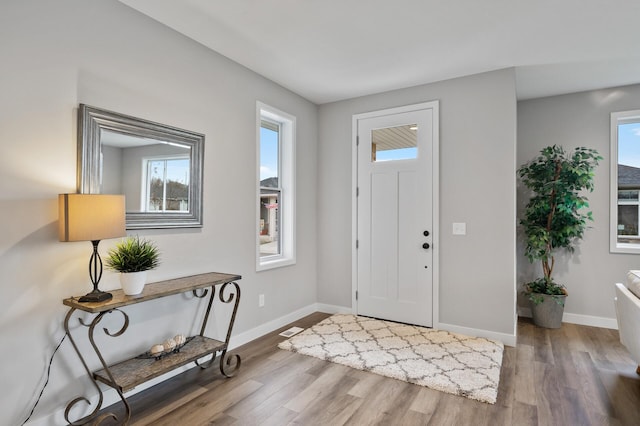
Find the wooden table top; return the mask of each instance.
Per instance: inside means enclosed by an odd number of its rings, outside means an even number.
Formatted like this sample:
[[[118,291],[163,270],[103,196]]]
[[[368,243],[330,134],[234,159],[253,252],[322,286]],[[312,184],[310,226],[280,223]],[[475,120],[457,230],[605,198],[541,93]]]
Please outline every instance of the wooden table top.
[[[121,289],[108,291],[114,295],[112,299],[101,302],[79,302],[78,300],[81,296],[67,298],[62,301],[64,305],[90,313],[98,313],[159,298],[226,283],[242,279],[240,275],[222,273],[214,272],[206,273],[172,279],[146,284],[142,293],[138,295],[131,296],[125,295]]]

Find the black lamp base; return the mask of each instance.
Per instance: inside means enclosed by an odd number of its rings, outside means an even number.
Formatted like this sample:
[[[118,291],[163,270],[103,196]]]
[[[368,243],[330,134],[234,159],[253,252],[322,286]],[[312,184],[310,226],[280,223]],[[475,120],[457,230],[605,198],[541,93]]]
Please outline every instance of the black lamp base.
[[[111,293],[105,292],[98,289],[98,284],[102,275],[102,263],[101,258],[98,252],[98,248],[99,240],[92,240],[93,249],[93,253],[90,259],[89,266],[89,273],[93,286],[93,290],[89,293],[79,298],[79,302],[101,302],[109,300],[113,297]]]
[[[101,302],[109,300],[113,297],[111,293],[105,292],[99,290],[95,290],[77,299],[81,302]]]

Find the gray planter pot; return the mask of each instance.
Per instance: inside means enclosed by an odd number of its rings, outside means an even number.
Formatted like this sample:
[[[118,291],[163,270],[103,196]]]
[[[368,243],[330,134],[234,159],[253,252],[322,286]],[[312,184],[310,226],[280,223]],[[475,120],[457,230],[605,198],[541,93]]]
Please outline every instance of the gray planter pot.
[[[533,321],[535,325],[547,328],[560,328],[562,324],[562,320],[566,295],[558,296],[554,296],[543,294],[538,294],[544,298],[544,301],[538,305],[530,301]],[[555,298],[559,298],[562,303],[558,303]]]

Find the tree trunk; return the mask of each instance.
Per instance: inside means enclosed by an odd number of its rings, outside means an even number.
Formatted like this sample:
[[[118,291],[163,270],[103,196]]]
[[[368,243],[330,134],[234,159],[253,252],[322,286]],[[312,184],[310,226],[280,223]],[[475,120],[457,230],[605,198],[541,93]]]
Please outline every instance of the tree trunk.
[[[556,162],[554,177],[554,185],[550,195],[550,211],[547,220],[546,228],[547,236],[551,234],[553,220],[557,205],[556,196],[556,185],[561,173],[562,167],[561,162]],[[542,261],[544,274],[548,284],[551,281],[555,260],[552,254],[553,250],[553,243],[550,238],[547,244],[547,251],[548,255]]]

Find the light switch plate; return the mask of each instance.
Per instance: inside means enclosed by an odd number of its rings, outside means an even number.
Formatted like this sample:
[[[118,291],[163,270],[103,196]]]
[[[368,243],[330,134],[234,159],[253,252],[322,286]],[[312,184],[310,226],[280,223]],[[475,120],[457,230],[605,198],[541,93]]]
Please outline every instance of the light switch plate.
[[[466,235],[466,223],[453,223],[453,235]]]

